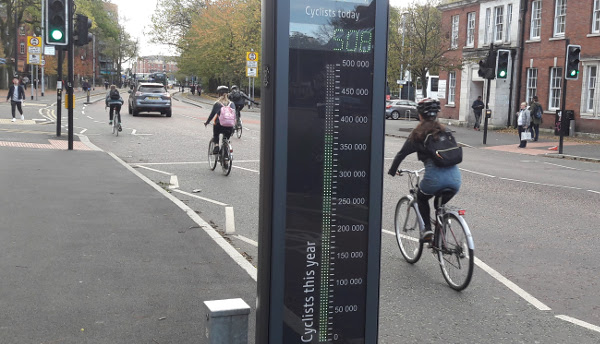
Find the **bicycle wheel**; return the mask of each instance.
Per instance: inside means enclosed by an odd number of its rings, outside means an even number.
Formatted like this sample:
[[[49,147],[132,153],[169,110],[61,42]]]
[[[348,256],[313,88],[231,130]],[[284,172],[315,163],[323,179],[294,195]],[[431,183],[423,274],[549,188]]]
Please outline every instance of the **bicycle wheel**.
[[[215,169],[217,164],[218,154],[213,154],[213,149],[214,151],[215,144],[212,139],[211,139],[209,143],[208,152],[208,161],[210,170],[214,170]]]
[[[222,171],[225,176],[228,176],[230,173],[232,168],[233,156],[231,153],[231,148],[229,142],[225,141],[222,143],[221,156],[221,161]]]
[[[420,231],[418,221],[418,215],[416,209],[411,204],[409,198],[405,196],[398,201],[395,212],[394,223],[397,243],[403,256],[407,262],[412,264],[417,262],[420,258],[423,250],[423,244],[420,240]]]
[[[469,247],[469,239],[470,235],[467,229],[456,215],[450,213],[444,215],[443,219],[442,228],[439,233],[436,233],[436,246],[439,248],[438,253],[438,258],[443,276],[450,287],[458,291],[465,289],[468,285],[472,277],[474,266],[474,251],[472,247]]]
[[[241,138],[242,134],[243,126],[242,127],[242,122],[241,118],[239,118],[237,123],[236,124],[236,135],[238,139]]]
[[[118,123],[116,113],[113,117],[112,129],[112,133],[117,135],[118,137]]]

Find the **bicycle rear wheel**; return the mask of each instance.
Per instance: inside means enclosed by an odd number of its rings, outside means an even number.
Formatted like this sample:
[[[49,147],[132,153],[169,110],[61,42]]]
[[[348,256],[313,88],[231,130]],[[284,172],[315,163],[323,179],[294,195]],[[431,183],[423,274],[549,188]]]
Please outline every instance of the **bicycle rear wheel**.
[[[221,152],[222,150],[221,159],[222,171],[225,176],[227,176],[230,174],[232,167],[233,157],[230,144],[226,141],[225,140],[222,144]]]
[[[402,255],[408,263],[416,263],[421,257],[423,249],[423,244],[420,240],[420,232],[418,220],[418,215],[415,207],[411,206],[411,200],[405,196],[399,200],[396,206],[394,221],[396,239]]]
[[[214,151],[215,144],[212,139],[211,139],[209,143],[208,152],[208,159],[209,167],[212,171],[213,170],[216,168],[217,162],[218,154],[213,154],[213,149]]]
[[[442,228],[439,233],[436,233],[436,245],[438,249],[438,258],[443,276],[450,287],[458,291],[465,289],[469,284],[472,277],[474,266],[474,250],[469,244],[470,234],[467,229],[456,215],[450,213],[444,215],[443,219]]]
[[[116,113],[115,114],[113,117],[113,124],[112,133],[117,135],[118,137],[118,121]]]
[[[237,124],[236,122],[236,127],[235,132],[236,130],[236,135],[238,139],[241,138],[242,134],[243,126],[242,127],[242,122],[241,118],[239,118]]]

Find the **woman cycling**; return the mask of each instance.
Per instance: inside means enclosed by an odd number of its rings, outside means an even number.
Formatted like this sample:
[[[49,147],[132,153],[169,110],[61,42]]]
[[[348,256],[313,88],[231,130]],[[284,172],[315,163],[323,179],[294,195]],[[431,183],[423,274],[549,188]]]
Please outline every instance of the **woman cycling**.
[[[216,116],[213,128],[213,141],[215,145],[213,153],[218,155],[219,151],[219,135],[222,134],[228,139],[229,139],[232,133],[232,127],[224,127],[220,125],[219,118],[220,113],[223,106],[231,106],[235,111],[235,105],[229,101],[228,96],[228,92],[229,90],[227,86],[218,86],[217,89],[218,99],[214,104],[210,114],[206,122],[204,123],[205,127],[209,124],[212,119]]]
[[[415,127],[401,149],[397,154],[388,172],[391,176],[395,176],[398,172],[398,168],[401,162],[410,154],[417,152],[418,159],[424,163],[425,167],[425,173],[423,178],[420,183],[420,187],[417,196],[417,201],[420,213],[425,223],[425,228],[421,235],[422,242],[431,240],[433,233],[431,229],[429,200],[438,192],[447,188],[452,189],[457,193],[461,185],[461,176],[460,171],[457,165],[446,167],[439,167],[435,165],[429,152],[425,147],[424,142],[428,135],[432,135],[434,139],[438,139],[439,133],[446,130],[445,126],[438,122],[436,118],[440,108],[439,101],[431,99],[424,99],[418,103],[417,109],[419,114],[420,123]],[[449,201],[451,197],[447,199],[443,199],[444,203]]]

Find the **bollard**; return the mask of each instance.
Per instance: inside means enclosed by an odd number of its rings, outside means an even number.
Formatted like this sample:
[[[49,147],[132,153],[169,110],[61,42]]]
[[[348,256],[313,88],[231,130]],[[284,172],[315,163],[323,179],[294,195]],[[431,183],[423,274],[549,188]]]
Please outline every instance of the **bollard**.
[[[207,319],[206,318],[205,334],[209,344],[248,344],[248,316],[251,307],[240,298],[233,299],[204,301],[205,308]]]

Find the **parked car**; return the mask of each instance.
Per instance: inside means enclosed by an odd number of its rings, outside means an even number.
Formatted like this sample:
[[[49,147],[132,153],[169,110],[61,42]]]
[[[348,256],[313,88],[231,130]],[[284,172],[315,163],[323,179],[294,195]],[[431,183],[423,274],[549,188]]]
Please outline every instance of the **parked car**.
[[[135,86],[133,90],[129,90],[128,108],[129,114],[137,115],[141,112],[159,112],[166,115],[166,117],[171,117],[172,113],[171,102],[171,97],[164,85],[158,83],[138,82]]]
[[[391,118],[395,120],[402,118],[406,118],[408,112],[409,119],[412,118],[418,119],[417,107],[417,103],[413,101],[409,100],[397,100],[390,100],[386,101],[386,105],[385,116],[386,119]]]

